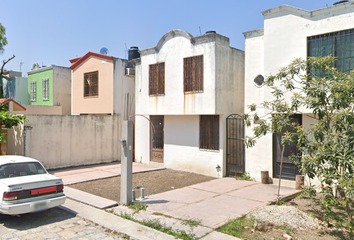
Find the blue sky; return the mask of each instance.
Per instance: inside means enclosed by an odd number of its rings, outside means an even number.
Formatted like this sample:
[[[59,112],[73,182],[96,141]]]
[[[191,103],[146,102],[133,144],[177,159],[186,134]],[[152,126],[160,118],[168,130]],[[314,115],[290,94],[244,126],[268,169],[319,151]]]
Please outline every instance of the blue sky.
[[[48,65],[52,64],[70,67],[69,59],[80,57],[89,51],[98,52],[103,46],[109,49],[108,55],[121,58],[126,58],[126,47],[137,46],[141,49],[154,47],[162,36],[169,31],[175,29],[182,29],[196,36],[200,35],[200,28],[203,35],[208,30],[213,30],[230,38],[231,46],[240,49],[244,50],[244,32],[263,28],[263,15],[259,12],[285,4],[308,10],[313,10],[332,5],[336,1],[322,0],[223,0],[204,1],[194,0],[178,0],[174,1],[146,0],[126,1],[110,0],[0,0],[0,22],[5,26],[8,43],[3,54],[0,56],[1,60],[7,59],[15,53],[16,58],[6,65],[8,70],[20,71],[20,62],[23,62],[21,70],[26,77],[33,63]]]

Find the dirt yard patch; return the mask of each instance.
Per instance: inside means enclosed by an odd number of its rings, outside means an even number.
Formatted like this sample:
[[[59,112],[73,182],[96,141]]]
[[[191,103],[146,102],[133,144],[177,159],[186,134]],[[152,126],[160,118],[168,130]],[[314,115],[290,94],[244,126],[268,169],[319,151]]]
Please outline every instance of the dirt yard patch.
[[[215,178],[193,173],[186,172],[167,169],[163,170],[159,170],[141,173],[137,173],[133,174],[133,188],[136,188],[138,186],[143,186],[145,189],[145,194],[146,196],[172,190],[215,179]],[[120,190],[121,180],[120,176],[117,177],[109,178],[86,182],[69,185],[70,187],[86,192],[109,199],[115,201],[120,202]],[[139,198],[140,196],[140,190],[136,190],[136,197]]]

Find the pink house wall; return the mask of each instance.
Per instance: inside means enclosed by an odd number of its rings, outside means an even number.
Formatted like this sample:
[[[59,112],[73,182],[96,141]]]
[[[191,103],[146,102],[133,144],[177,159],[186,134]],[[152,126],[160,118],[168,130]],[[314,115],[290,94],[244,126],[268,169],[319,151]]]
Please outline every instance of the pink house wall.
[[[98,57],[94,56],[90,56],[72,71],[72,114],[113,114],[113,70],[114,66],[112,60],[102,59]],[[99,92],[97,97],[84,97],[84,73],[99,71],[98,72],[98,92]]]

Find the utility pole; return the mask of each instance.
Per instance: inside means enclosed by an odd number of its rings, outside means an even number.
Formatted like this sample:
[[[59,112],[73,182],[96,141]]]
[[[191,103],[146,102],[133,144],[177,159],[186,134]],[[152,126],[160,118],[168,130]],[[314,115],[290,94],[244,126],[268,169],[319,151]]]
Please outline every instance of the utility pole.
[[[120,140],[121,144],[121,188],[120,201],[121,205],[129,206],[132,202],[132,164],[133,142],[133,121],[122,121],[122,139]]]

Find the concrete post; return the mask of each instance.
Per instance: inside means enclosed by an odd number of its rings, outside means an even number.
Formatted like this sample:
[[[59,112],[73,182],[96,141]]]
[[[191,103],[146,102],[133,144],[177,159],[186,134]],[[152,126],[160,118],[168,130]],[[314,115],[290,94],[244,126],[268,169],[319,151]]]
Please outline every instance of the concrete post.
[[[24,156],[29,157],[31,157],[31,132],[30,130],[34,127],[28,126],[24,126],[23,137],[24,135]]]
[[[133,142],[133,122],[129,121],[122,121],[122,128],[121,151],[121,187],[120,204],[129,206],[132,202],[132,164]]]

